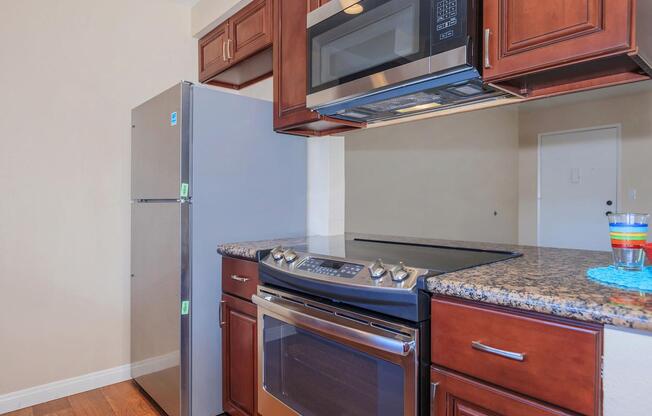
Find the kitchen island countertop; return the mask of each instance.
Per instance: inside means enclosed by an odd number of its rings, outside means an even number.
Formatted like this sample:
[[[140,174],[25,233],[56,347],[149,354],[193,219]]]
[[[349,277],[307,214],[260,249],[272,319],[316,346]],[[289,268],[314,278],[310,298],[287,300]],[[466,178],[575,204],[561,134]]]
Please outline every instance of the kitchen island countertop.
[[[586,277],[586,269],[612,264],[611,253],[601,252],[486,243],[469,242],[434,239],[394,237],[362,234],[348,234],[344,237],[311,237],[223,244],[218,247],[218,252],[223,255],[256,261],[259,251],[268,250],[276,246],[291,247],[302,246],[315,239],[342,239],[367,238],[379,240],[494,250],[517,251],[524,256],[506,261],[445,274],[429,278],[427,282],[428,289],[434,294],[444,295],[584,321],[637,329],[652,331],[652,294],[625,290],[596,283]]]

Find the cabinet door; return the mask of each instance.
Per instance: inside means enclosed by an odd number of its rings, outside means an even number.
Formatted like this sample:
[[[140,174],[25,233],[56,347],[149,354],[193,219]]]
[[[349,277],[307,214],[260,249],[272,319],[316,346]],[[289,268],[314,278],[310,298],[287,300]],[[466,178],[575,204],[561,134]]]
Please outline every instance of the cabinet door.
[[[599,57],[627,52],[633,48],[633,0],[484,0],[484,21],[485,35],[484,78],[489,82],[503,80],[530,73]]]
[[[226,48],[228,45],[228,23],[224,23],[216,28],[199,41],[199,78],[200,82],[204,82],[220,72],[230,65]]]
[[[307,38],[306,19],[308,3],[304,0],[274,0],[274,7],[274,107],[274,126],[276,130],[307,122],[319,120],[319,115],[306,108],[307,80]]]
[[[572,414],[563,410],[549,406],[479,382],[433,366],[431,373],[431,415],[463,416],[569,416]]]
[[[272,0],[254,0],[229,20],[229,33],[228,53],[234,64],[272,45]]]
[[[257,382],[256,367],[257,336],[256,331],[256,308],[254,304],[225,294],[222,299],[221,310],[223,373],[223,408],[230,416],[252,416],[257,414],[256,409]]]
[[[329,2],[331,0],[308,0],[309,4],[309,11],[312,11],[319,7],[320,7]]]

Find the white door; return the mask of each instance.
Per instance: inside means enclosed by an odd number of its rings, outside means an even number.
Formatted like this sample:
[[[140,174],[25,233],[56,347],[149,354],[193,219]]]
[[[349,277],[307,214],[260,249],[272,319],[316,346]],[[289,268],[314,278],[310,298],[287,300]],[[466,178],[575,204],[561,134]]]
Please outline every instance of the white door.
[[[539,164],[539,214],[538,241],[540,246],[610,251],[607,212],[617,212],[619,160],[619,126],[612,126],[576,131],[544,134],[540,135]]]

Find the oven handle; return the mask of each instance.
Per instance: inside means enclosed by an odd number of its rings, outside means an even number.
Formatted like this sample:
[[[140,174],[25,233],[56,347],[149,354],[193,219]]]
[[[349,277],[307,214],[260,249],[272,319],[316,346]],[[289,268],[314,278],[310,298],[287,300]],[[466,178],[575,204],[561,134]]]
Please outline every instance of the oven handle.
[[[403,341],[391,338],[332,322],[306,313],[300,310],[293,305],[289,304],[282,304],[253,295],[252,300],[256,305],[291,321],[290,323],[295,323],[335,337],[346,339],[373,349],[404,357],[409,355],[415,349],[415,340]]]

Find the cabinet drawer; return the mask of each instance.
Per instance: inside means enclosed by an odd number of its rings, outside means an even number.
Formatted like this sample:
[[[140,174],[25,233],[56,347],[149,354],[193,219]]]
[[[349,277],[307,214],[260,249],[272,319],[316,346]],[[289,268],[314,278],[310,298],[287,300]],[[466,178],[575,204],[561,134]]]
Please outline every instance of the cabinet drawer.
[[[223,292],[251,301],[252,294],[255,294],[258,284],[258,263],[252,261],[223,257],[222,262],[222,288]]]
[[[436,364],[565,408],[587,415],[598,414],[600,406],[600,364],[602,352],[602,332],[597,325],[573,325],[505,311],[446,299],[434,298],[431,305],[431,326],[432,338],[431,361]]]
[[[533,401],[519,395],[505,391],[453,373],[445,370],[432,367],[431,372],[431,415],[467,416],[570,416],[571,414],[559,409]]]

